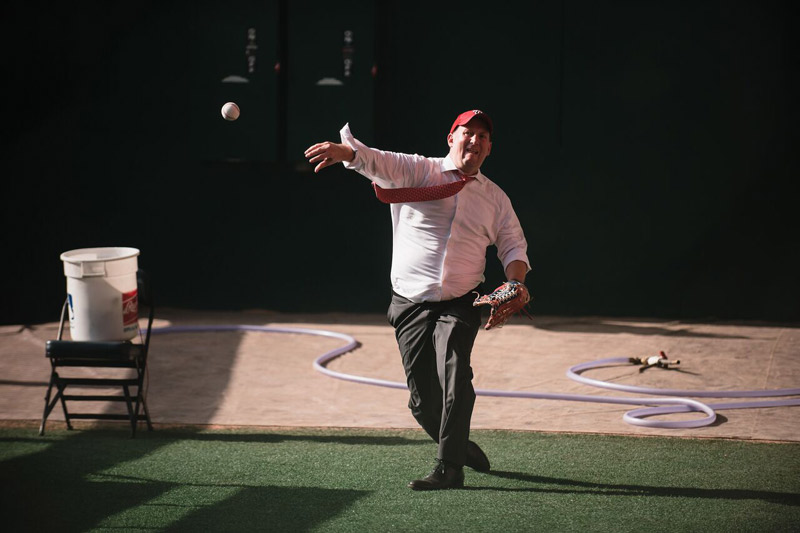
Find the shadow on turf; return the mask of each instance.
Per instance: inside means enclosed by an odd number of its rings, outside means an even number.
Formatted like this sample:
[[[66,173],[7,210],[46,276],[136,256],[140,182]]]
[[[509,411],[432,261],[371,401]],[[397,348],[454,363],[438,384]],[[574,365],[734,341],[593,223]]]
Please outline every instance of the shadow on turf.
[[[153,467],[151,459],[173,444],[188,440],[257,443],[274,443],[284,441],[308,441],[329,443],[394,445],[417,444],[423,442],[399,437],[374,438],[365,435],[263,434],[210,434],[168,431],[140,433],[135,440],[128,438],[128,429],[122,426],[119,431],[105,429],[70,432],[68,436],[56,430],[46,437],[32,437],[28,429],[19,429],[16,435],[5,434],[0,442],[8,447],[19,446],[18,453],[0,462],[0,496],[5,511],[4,523],[8,531],[84,531],[99,527],[111,529],[156,529],[164,531],[257,531],[267,529],[279,531],[306,531],[342,513],[356,501],[370,493],[363,490],[264,485],[235,481],[196,482],[192,480],[195,458],[183,457],[172,475]],[[140,472],[136,465],[140,463],[145,470]]]
[[[800,506],[800,494],[740,489],[710,489],[686,487],[666,487],[639,485],[597,483],[574,480],[533,475],[519,472],[493,470],[486,475],[540,485],[535,487],[483,487],[477,486],[465,487],[465,490],[480,490],[504,492],[515,492],[574,493],[613,496],[646,496],[677,497],[730,500],[752,500],[756,499],[771,503],[795,506]]]

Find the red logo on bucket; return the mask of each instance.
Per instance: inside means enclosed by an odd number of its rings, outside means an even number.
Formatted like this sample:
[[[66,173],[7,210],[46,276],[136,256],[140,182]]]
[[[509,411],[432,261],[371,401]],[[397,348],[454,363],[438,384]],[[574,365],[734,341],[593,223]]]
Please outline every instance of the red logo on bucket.
[[[138,319],[138,299],[137,290],[133,290],[122,294],[122,304],[123,326],[126,326],[137,323]]]

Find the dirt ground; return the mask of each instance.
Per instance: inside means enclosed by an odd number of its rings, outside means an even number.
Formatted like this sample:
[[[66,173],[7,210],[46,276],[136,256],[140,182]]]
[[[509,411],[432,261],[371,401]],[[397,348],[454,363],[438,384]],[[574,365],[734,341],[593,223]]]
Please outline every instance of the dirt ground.
[[[652,356],[662,351],[681,362],[674,370],[652,368],[642,373],[636,365],[614,365],[588,371],[582,375],[610,382],[657,388],[725,391],[800,388],[800,325],[708,322],[701,323],[632,318],[574,317],[517,317],[500,330],[480,331],[472,357],[476,389],[528,393],[537,392],[637,398],[641,395],[596,388],[568,379],[565,372],[575,364],[608,358]],[[335,379],[312,368],[316,358],[347,343],[342,339],[304,333],[235,331],[154,334],[148,367],[147,401],[154,425],[179,424],[239,426],[399,428],[417,428],[407,408],[407,391]],[[797,406],[719,410],[714,425],[690,429],[645,428],[625,423],[623,414],[636,407],[601,403],[477,396],[472,428],[565,432],[800,441],[800,410]],[[393,332],[382,315],[338,314],[284,314],[265,311],[207,312],[168,309],[159,312],[155,326],[251,325],[319,330],[346,334],[358,340],[358,348],[331,361],[326,368],[342,373],[403,383],[404,379]],[[44,355],[46,340],[56,338],[57,323],[31,326],[0,326],[0,424],[23,423],[38,427],[51,366]],[[58,407],[48,418],[48,427],[63,427],[63,415]],[[695,412],[658,417],[669,421],[702,418]],[[102,413],[120,407],[98,404],[92,407]],[[714,398],[705,403],[733,402],[742,400]]]

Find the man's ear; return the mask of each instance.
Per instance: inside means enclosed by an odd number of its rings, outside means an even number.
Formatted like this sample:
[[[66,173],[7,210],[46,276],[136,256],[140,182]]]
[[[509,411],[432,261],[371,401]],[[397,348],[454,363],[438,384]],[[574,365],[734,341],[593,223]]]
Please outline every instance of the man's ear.
[[[447,136],[447,140],[448,146],[452,147],[453,145],[453,134],[451,133],[450,132]]]

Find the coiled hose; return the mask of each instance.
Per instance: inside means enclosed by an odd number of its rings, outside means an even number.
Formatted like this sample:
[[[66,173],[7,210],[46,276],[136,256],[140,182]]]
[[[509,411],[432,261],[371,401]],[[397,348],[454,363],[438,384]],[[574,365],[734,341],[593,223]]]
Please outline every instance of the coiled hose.
[[[777,400],[766,400],[707,404],[685,397],[714,398],[755,398],[800,396],[800,388],[777,389],[773,390],[725,391],[660,389],[610,383],[585,377],[580,374],[591,369],[611,365],[630,364],[629,358],[608,358],[574,365],[565,372],[570,379],[591,386],[640,394],[661,396],[643,398],[615,397],[538,392],[508,391],[489,389],[475,389],[477,395],[493,397],[571,401],[614,404],[652,406],[628,411],[623,417],[624,421],[633,425],[656,428],[695,428],[713,424],[716,419],[716,410],[792,406],[800,406],[800,398]],[[325,366],[332,360],[358,347],[358,341],[350,335],[318,329],[246,325],[201,325],[196,326],[170,326],[152,329],[152,334],[236,331],[252,331],[274,333],[287,333],[313,335],[340,339],[346,341],[345,345],[321,354],[313,363],[314,369],[330,377],[362,384],[407,390],[407,384],[344,373],[331,370]],[[687,412],[701,412],[705,414],[703,418],[677,421],[651,420],[645,417]]]

